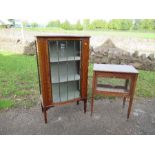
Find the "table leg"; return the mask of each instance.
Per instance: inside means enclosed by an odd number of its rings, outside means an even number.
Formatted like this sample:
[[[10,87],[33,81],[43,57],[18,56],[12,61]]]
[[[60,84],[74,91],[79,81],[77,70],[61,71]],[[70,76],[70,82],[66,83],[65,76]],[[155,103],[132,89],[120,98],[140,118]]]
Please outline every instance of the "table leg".
[[[127,119],[129,119],[132,106],[133,101],[133,97],[131,97],[129,101],[128,113],[127,114]]]
[[[123,97],[123,109],[125,107],[126,97]]]
[[[94,108],[94,97],[92,97],[91,100],[91,116],[92,116]]]
[[[92,91],[91,104],[91,116],[92,116],[94,109],[94,97],[96,86],[96,77],[94,72],[93,76],[92,85]]]
[[[125,82],[125,89],[127,90],[128,89],[129,79],[126,79]],[[123,97],[123,109],[125,107],[126,97]]]
[[[130,97],[128,110],[127,117],[128,120],[130,116],[130,115],[133,102],[133,99],[136,86],[136,83],[138,75],[134,75],[131,80],[130,89]]]
[[[128,88],[129,80],[130,79],[126,79],[125,82],[125,88],[127,89]]]

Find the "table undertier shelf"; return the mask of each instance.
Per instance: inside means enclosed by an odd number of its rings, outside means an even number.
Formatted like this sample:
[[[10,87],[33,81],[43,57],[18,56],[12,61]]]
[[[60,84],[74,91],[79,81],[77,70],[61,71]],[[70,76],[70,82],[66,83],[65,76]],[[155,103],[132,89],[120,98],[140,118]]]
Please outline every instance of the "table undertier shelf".
[[[121,93],[128,93],[128,90],[123,86],[117,86],[107,85],[101,84],[97,84],[97,86],[96,90],[99,91],[108,92]]]

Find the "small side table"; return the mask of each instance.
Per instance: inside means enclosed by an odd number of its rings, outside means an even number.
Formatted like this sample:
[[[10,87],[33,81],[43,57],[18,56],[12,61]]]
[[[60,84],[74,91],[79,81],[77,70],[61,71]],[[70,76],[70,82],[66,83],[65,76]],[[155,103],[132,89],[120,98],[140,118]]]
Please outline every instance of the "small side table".
[[[104,64],[94,64],[93,72],[92,89],[91,109],[91,116],[94,110],[94,96],[97,94],[101,94],[111,96],[116,96],[123,97],[123,107],[124,107],[126,99],[127,98],[129,98],[129,104],[128,108],[127,119],[129,118],[133,101],[134,94],[136,85],[136,83],[138,76],[138,72],[133,66],[127,65],[122,65]],[[97,78],[115,78],[124,79],[125,81],[124,85],[123,86],[117,85],[119,86],[115,86],[104,84],[97,84]]]

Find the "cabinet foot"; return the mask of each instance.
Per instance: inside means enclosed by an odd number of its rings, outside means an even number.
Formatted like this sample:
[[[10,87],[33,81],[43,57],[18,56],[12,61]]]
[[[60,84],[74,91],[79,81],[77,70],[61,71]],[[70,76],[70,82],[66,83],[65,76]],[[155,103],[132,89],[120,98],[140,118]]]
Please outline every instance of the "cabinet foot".
[[[86,113],[87,109],[87,100],[85,98],[84,103],[84,113]]]
[[[43,107],[41,103],[41,108],[43,114]]]
[[[43,110],[44,116],[44,120],[46,124],[47,122],[47,111],[45,107]]]
[[[94,107],[94,97],[92,95],[91,102],[91,117],[93,115]]]

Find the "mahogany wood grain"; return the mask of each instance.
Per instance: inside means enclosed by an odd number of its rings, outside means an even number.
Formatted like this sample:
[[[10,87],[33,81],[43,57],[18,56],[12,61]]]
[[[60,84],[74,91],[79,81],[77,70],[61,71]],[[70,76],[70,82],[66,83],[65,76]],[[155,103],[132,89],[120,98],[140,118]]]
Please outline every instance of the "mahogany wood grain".
[[[84,103],[84,112],[86,112],[87,104],[87,90],[88,74],[88,70],[89,50],[89,36],[79,36],[73,35],[75,36],[65,35],[46,35],[43,36],[39,35],[41,36],[36,36],[37,40],[37,46],[38,64],[39,66],[38,67],[40,75],[41,96],[42,100],[41,101],[41,107],[44,114],[44,119],[46,124],[47,122],[47,110],[55,106],[59,106],[75,102],[83,101]],[[81,53],[81,68],[80,73],[81,77],[80,82],[80,96],[81,97],[70,100],[62,102],[53,102],[52,89],[52,83],[51,72],[52,68],[50,65],[50,59],[48,46],[48,42],[54,40],[59,40],[57,41],[66,40],[78,40],[82,42]]]
[[[47,62],[48,60],[47,46],[46,42],[47,43],[45,39],[39,38],[38,40],[37,38],[38,54],[38,58],[39,68],[41,83],[41,89],[43,101],[43,106],[47,106],[51,105],[51,100],[50,102],[51,96],[50,82],[49,73],[49,66]]]
[[[81,82],[81,88],[82,88],[81,92],[81,96],[83,99],[87,99],[87,93],[88,77],[88,68],[89,52],[89,38],[84,38],[82,41],[82,49],[83,53],[82,51],[81,66],[82,66],[81,69],[81,73],[82,77]]]

